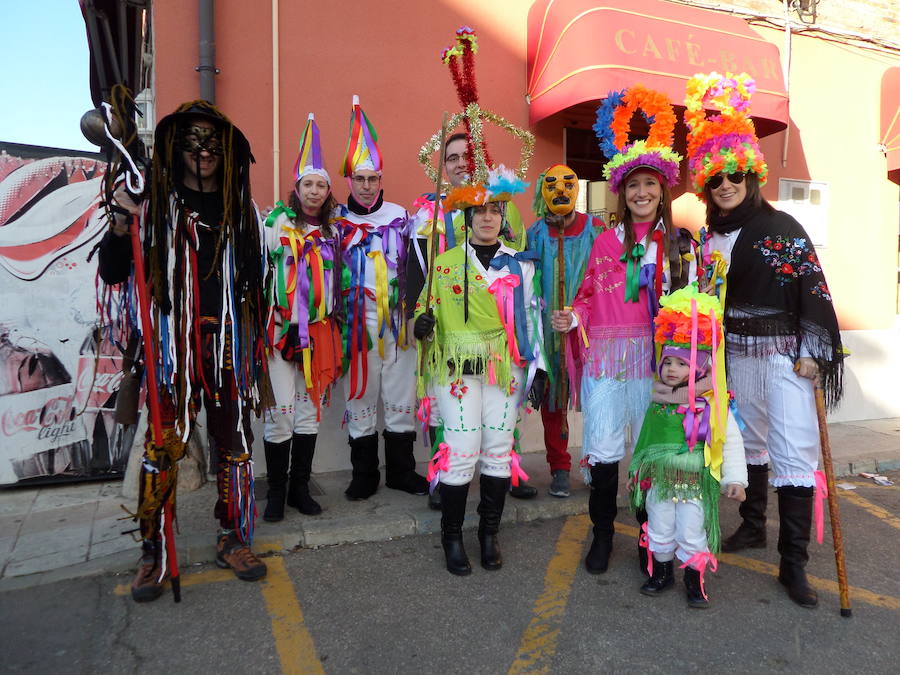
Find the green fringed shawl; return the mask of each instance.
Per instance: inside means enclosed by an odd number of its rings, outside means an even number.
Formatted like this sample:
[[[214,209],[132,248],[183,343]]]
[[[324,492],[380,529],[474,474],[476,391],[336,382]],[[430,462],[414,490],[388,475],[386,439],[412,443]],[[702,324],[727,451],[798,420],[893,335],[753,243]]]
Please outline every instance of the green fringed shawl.
[[[424,367],[419,379],[419,396],[424,395],[426,381],[444,385],[461,376],[465,362],[482,365],[485,378],[493,372],[496,383],[501,389],[509,391],[512,382],[511,369],[513,363],[505,330],[502,324],[494,296],[488,290],[488,281],[470,259],[468,271],[468,323],[464,320],[464,275],[465,247],[459,246],[439,255],[435,260],[431,305],[437,321],[433,339],[425,341]],[[416,305],[416,318],[425,311],[425,288]]]
[[[684,414],[677,412],[678,404],[651,403],[646,414],[629,469],[629,484],[631,488],[631,506],[636,510],[644,507],[650,486],[656,487],[656,496],[659,501],[671,500],[676,501],[698,500],[704,513],[704,524],[710,551],[718,554],[720,545],[720,533],[718,512],[719,492],[719,483],[704,465],[704,446],[703,442],[695,444],[693,452],[689,452],[683,426]]]

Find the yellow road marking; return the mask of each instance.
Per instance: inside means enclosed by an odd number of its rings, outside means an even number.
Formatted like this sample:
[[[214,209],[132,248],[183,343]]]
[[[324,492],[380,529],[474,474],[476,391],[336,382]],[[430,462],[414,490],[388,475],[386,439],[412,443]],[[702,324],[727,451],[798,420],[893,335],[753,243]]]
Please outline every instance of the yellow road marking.
[[[568,517],[556,543],[556,553],[549,563],[545,576],[543,591],[534,604],[533,617],[524,633],[516,657],[508,673],[549,672],[549,661],[556,652],[556,646],[573,581],[580,562],[585,530],[590,523],[586,515]]]
[[[733,554],[720,553],[717,557],[720,562],[776,577],[778,573],[778,566],[770,563]],[[858,600],[876,606],[896,610],[900,609],[900,599],[891,596],[878,594],[859,587],[849,586],[851,601]],[[810,584],[819,590],[839,595],[839,586],[837,582],[813,576],[807,575]],[[638,534],[638,528],[615,522],[616,531],[636,538]]]
[[[181,584],[182,588],[203,584],[237,580],[234,574],[230,569],[211,569],[199,572],[187,574],[180,574]],[[119,584],[114,589],[114,594],[120,596],[130,595],[131,589],[130,584]]]
[[[842,490],[838,493],[840,497],[861,507],[873,515],[895,528],[900,530],[900,519],[885,509],[871,502],[854,491]]]
[[[262,591],[271,620],[273,634],[283,673],[290,675],[297,673],[325,673],[322,665],[316,655],[315,645],[309,632],[291,580],[286,570],[283,558],[275,557],[266,560],[268,568],[268,574],[262,582]]]

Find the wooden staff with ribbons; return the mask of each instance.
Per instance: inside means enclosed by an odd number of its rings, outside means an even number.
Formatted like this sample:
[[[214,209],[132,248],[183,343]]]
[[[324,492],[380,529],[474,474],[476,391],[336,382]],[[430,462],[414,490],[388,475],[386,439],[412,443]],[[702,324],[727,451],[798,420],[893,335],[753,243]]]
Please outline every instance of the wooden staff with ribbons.
[[[567,342],[568,334],[559,332],[559,380],[558,389],[559,393],[557,402],[562,406],[561,410],[562,416],[560,429],[561,439],[568,439],[568,421],[567,416],[569,392],[566,365]],[[558,220],[557,245],[558,291],[558,310],[564,310],[566,305],[565,280],[564,231],[566,216],[557,216]]]
[[[827,426],[824,394],[821,385],[817,380],[815,388],[815,399],[823,466],[826,479],[828,503],[839,589],[840,607],[840,616],[848,618],[853,615],[851,610],[842,532],[837,495],[835,486],[833,465]]]
[[[434,262],[438,246],[439,236],[437,225],[439,218],[439,211],[442,189],[442,176],[444,165],[445,147],[448,118],[446,110],[443,114],[440,141],[440,154],[438,162],[433,213],[430,234],[430,242],[428,254],[428,263],[426,287],[426,314],[431,310],[431,295],[434,272]]]

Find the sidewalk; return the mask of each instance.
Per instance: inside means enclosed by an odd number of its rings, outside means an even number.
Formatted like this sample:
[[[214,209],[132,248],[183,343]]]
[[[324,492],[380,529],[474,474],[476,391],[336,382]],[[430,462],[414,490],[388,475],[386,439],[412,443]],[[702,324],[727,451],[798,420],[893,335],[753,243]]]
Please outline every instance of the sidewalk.
[[[131,507],[121,495],[121,483],[92,483],[1,490],[0,495],[0,591],[93,574],[133,571],[138,555],[138,545],[123,532],[135,527],[120,505]],[[325,511],[318,517],[305,517],[288,508],[284,522],[273,524],[258,519],[253,549],[259,553],[369,541],[380,541],[409,535],[439,532],[440,513],[428,509],[426,499],[381,487],[374,497],[362,502],[348,502],[342,494],[350,478],[349,470],[315,475],[311,488]],[[900,470],[900,418],[829,424],[829,433],[836,474],[842,476],[867,471]],[[588,491],[577,469],[572,470],[572,496],[563,500],[547,495],[550,478],[543,453],[527,453],[522,464],[539,493],[534,500],[507,499],[503,522],[522,522],[586,513]],[[180,533],[177,537],[180,566],[213,561],[216,525],[211,513],[215,498],[215,485],[208,483],[200,489],[179,496],[178,511]],[[476,526],[477,482],[470,491],[466,528]],[[265,479],[256,484],[259,513],[264,509]],[[620,506],[624,506],[624,490],[620,487]],[[573,457],[580,456],[580,450],[572,448]],[[624,468],[619,479],[624,482]]]

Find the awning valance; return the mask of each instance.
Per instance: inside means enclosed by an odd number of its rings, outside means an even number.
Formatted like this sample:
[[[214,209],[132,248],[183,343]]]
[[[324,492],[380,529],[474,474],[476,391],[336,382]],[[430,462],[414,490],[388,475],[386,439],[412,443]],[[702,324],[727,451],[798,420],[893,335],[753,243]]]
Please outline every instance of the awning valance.
[[[881,143],[887,158],[888,177],[894,182],[900,184],[900,67],[891,67],[884,73],[882,80],[881,105]]]
[[[757,133],[762,136],[784,129],[788,122],[788,101],[777,47],[756,34],[742,19],[721,13],[657,0],[536,0],[529,11],[527,91],[530,103],[530,120],[532,124],[577,104],[604,98],[609,91],[620,90],[639,83],[666,93],[675,105],[683,105],[686,80],[698,72],[749,72],[756,80],[758,90],[752,102],[752,114],[757,123]]]

